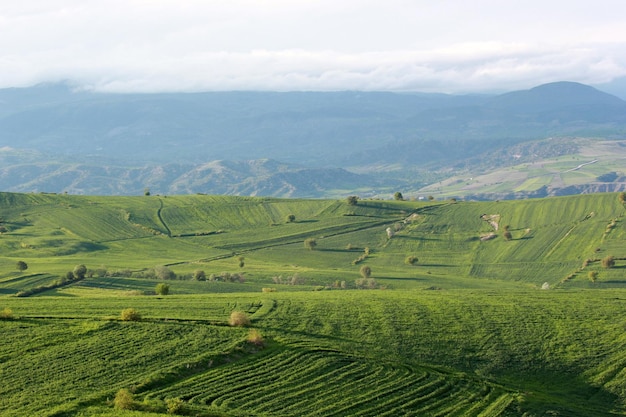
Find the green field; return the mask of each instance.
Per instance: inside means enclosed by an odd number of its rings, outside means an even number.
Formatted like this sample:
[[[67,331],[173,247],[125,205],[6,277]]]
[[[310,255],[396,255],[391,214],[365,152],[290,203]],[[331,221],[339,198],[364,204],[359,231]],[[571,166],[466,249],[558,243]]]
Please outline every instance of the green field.
[[[195,195],[189,196],[95,197],[64,195],[0,193],[0,330],[0,416],[154,416],[174,414],[200,416],[596,416],[626,415],[626,248],[625,209],[615,193],[535,200],[457,203],[360,200],[356,206],[340,200],[296,200]],[[252,320],[248,328],[228,326],[232,311],[242,311]],[[114,399],[121,389],[133,393],[129,409],[114,408]],[[121,311],[132,307],[142,315],[139,321],[121,321]],[[169,285],[169,295],[155,295],[159,282]],[[80,264],[87,266],[85,277],[70,273]],[[360,269],[366,265],[371,271],[369,282],[362,279]],[[315,239],[316,247],[306,248],[305,240]],[[29,268],[19,272],[17,262],[25,262]],[[609,269],[604,264],[611,255],[615,263]]]

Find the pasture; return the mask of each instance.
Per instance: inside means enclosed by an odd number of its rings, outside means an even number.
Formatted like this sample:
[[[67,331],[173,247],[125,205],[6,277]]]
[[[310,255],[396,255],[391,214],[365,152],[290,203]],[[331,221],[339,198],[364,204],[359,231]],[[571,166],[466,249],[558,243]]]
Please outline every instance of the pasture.
[[[626,414],[626,299],[624,207],[615,193],[537,200],[489,202],[423,202],[364,200],[353,206],[342,200],[299,200],[204,196],[96,197],[0,193],[0,220],[5,229],[0,236],[0,330],[0,416],[156,416],[173,414],[207,416],[369,416],[429,415],[436,416],[598,416]],[[232,311],[244,312],[252,321],[248,327],[228,326]],[[130,307],[140,313],[141,321],[123,321],[120,313]],[[362,289],[361,266],[371,267],[370,289]],[[131,393],[129,407],[114,408],[119,392]],[[79,279],[67,274],[80,264],[88,267]],[[169,285],[169,295],[154,294],[158,283]],[[609,255],[615,260],[611,268],[602,265]],[[18,260],[27,263],[27,270],[16,270]],[[315,239],[315,247],[306,248],[306,239]]]

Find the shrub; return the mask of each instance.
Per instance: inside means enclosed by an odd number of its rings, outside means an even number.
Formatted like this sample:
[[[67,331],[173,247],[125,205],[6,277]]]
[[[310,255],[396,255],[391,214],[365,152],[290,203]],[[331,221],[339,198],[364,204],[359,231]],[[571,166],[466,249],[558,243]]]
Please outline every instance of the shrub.
[[[177,414],[183,411],[184,406],[184,402],[182,399],[178,398],[168,398],[164,401],[166,402],[167,412],[170,414]]]
[[[128,309],[124,309],[121,313],[121,320],[126,321],[141,321],[141,316],[139,312],[133,308],[126,308]]]
[[[349,205],[353,206],[358,204],[358,196],[348,196],[346,200],[348,204]]]
[[[169,289],[170,289],[169,285],[162,283],[158,283],[155,288],[156,294],[165,296],[169,294]]]
[[[595,282],[596,281],[598,276],[598,272],[596,271],[590,271],[588,274],[588,278],[589,278],[591,282]]]
[[[418,259],[416,256],[409,256],[405,259],[405,263],[409,265],[413,265],[417,264],[419,260]]]
[[[193,279],[199,281],[206,281],[206,275],[204,271],[202,270],[195,270],[193,274]]]
[[[615,266],[615,260],[614,256],[608,256],[604,258],[603,258],[601,262],[603,267],[609,269],[607,268],[611,268]]]
[[[402,193],[398,191],[394,193],[394,200],[399,201],[405,200],[404,199]]]
[[[304,240],[304,247],[310,250],[314,250],[317,245],[316,239],[312,238],[308,238]]]
[[[113,402],[114,404],[114,408],[122,410],[132,410],[134,407],[134,401],[133,394],[129,390],[124,388],[125,389],[120,389],[117,393]]]
[[[250,329],[250,331],[248,335],[247,341],[252,344],[261,347],[265,345],[265,342],[263,337],[260,332],[256,329]]]
[[[249,326],[251,322],[247,315],[243,312],[239,311],[233,311],[230,316],[229,321],[229,325],[235,327],[244,327]]]
[[[296,220],[296,216],[293,214],[289,214],[287,217],[287,222],[289,222],[290,223],[295,221]]]
[[[0,320],[12,320],[14,317],[12,310],[9,308],[4,308],[4,309],[0,311]]]
[[[377,288],[378,285],[374,278],[363,278],[355,280],[355,284],[357,288],[362,289],[373,289]]]
[[[85,278],[86,272],[87,274],[87,269],[85,265],[81,264],[76,266],[75,267],[72,273],[73,273],[74,278],[78,280]]]
[[[361,267],[359,272],[363,278],[368,278],[370,277],[372,272],[370,267],[366,265],[365,265]]]
[[[176,279],[176,275],[175,273],[165,266],[158,266],[154,268],[154,270],[156,278],[164,280],[172,280]]]
[[[265,288],[262,288],[262,292],[265,293],[276,292],[276,288],[267,287],[263,287]]]
[[[239,267],[242,268],[245,266],[245,258],[242,256],[238,256],[238,259],[237,257]]]
[[[626,204],[626,192],[621,192],[618,196],[618,198],[621,204]]]
[[[508,230],[507,230],[503,233],[503,237],[508,241],[512,240],[512,235],[510,231]]]

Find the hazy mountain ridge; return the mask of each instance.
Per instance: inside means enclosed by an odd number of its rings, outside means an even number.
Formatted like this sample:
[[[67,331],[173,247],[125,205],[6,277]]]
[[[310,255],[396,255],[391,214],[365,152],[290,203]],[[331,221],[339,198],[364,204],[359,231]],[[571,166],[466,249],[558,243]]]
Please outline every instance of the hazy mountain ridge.
[[[368,92],[290,93],[233,92],[163,94],[108,94],[74,91],[66,85],[47,85],[24,89],[0,89],[0,146],[16,149],[18,153],[3,153],[0,186],[9,191],[44,191],[107,194],[135,194],[147,187],[166,193],[204,192],[208,193],[316,197],[367,189],[369,194],[388,191],[393,187],[417,189],[425,184],[419,170],[430,173],[474,161],[481,165],[486,153],[553,136],[591,136],[601,138],[622,138],[626,136],[626,101],[578,83],[560,82],[496,96],[470,95],[372,93]],[[385,171],[384,179],[350,172],[369,172],[365,167],[394,165],[394,171]]]

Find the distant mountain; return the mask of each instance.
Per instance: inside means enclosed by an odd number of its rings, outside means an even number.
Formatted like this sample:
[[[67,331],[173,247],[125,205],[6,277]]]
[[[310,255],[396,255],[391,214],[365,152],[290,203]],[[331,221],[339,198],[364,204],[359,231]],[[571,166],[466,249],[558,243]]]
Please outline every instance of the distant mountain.
[[[588,86],[570,82],[559,82],[496,96],[479,95],[411,94],[356,92],[226,92],[147,94],[108,94],[74,90],[68,85],[43,85],[30,88],[0,90],[0,147],[14,149],[22,158],[30,152],[27,165],[16,166],[4,155],[1,177],[5,188],[20,192],[28,189],[106,194],[133,194],[152,183],[165,192],[210,192],[262,195],[323,196],[336,190],[369,190],[373,193],[393,186],[414,187],[429,179],[418,172],[425,169],[429,175],[468,159],[479,159],[485,152],[547,137],[580,136],[622,139],[626,134],[626,101]],[[378,180],[350,172],[375,173]]]

